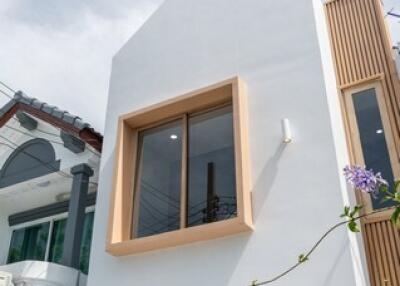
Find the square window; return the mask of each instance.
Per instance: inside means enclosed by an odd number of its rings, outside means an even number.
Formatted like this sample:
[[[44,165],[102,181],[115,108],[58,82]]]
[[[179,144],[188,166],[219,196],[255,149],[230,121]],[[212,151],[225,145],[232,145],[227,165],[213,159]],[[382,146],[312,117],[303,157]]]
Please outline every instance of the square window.
[[[249,170],[248,162],[246,101],[243,84],[237,77],[120,117],[118,131],[113,191],[111,203],[107,243],[107,251],[114,255],[124,255],[180,245],[202,240],[206,240],[252,230]]]

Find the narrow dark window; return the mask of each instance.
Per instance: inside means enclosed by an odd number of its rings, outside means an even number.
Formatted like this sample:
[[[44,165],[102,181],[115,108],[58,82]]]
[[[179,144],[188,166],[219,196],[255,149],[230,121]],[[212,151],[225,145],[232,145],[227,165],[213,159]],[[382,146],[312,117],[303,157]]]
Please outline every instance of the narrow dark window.
[[[394,179],[385,135],[385,131],[383,126],[375,89],[371,88],[354,94],[352,96],[360,138],[363,156],[367,168],[373,169],[376,172],[381,172],[382,176],[390,183],[390,187],[392,190]],[[371,196],[372,202],[373,209],[378,209],[392,206],[393,202],[383,202],[383,194],[379,194],[376,198]]]
[[[12,235],[7,263],[12,263],[27,260],[36,260],[43,261],[45,258],[46,247],[48,238],[49,227],[50,223],[45,223],[13,231]]]
[[[182,140],[182,120],[176,121],[143,131],[139,133],[138,152],[137,180],[135,194],[133,233],[134,237],[142,237],[178,229],[180,228],[180,207],[181,185]]]
[[[189,117],[189,129],[188,131],[189,141],[188,181],[188,226],[192,226],[227,219],[236,216],[237,208],[236,200],[235,171],[233,135],[233,124],[232,105],[209,112]]]

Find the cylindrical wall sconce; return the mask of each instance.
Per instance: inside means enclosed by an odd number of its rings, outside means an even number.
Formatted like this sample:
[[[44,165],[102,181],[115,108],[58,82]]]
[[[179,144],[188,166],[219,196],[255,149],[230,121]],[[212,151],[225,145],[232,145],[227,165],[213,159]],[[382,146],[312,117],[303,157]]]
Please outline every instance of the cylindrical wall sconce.
[[[290,122],[288,118],[284,118],[283,120],[282,118],[282,123],[283,141],[284,143],[288,143],[292,142],[292,134],[290,126]]]

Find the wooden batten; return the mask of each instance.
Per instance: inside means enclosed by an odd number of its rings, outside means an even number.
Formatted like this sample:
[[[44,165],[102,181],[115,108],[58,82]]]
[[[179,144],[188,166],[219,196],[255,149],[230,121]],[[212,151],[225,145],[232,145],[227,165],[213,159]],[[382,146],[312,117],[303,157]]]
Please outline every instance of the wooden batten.
[[[391,54],[391,47],[379,0],[337,0],[333,1],[328,1],[325,5],[331,40],[332,49],[339,88],[342,90],[364,82],[372,81],[378,77],[382,78],[382,86],[390,120],[394,133],[397,154],[399,157],[400,151],[400,84],[398,76],[396,72],[395,64]]]
[[[394,175],[398,180],[400,175],[400,166],[399,162],[400,146],[400,82],[391,53],[391,48],[389,36],[385,23],[380,0],[331,0],[325,2],[325,9],[330,36],[330,40],[336,74],[345,123],[349,153],[353,164],[363,164],[364,161],[359,140],[359,135],[350,98],[352,93],[371,87],[376,88],[383,123]],[[375,214],[370,218],[361,220],[371,284],[372,286],[391,285],[400,285],[400,237],[399,230],[393,226],[389,218],[392,211],[389,210]],[[357,199],[366,206],[368,212],[372,211],[371,202],[369,196],[359,195]]]

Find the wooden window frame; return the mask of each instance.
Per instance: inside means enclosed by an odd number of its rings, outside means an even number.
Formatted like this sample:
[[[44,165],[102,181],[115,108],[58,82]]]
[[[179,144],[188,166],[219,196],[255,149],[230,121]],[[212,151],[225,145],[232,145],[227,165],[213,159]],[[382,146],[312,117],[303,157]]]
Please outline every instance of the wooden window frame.
[[[247,126],[247,103],[244,83],[236,77],[218,83],[133,112],[120,116],[118,122],[117,141],[115,150],[115,164],[113,182],[113,189],[111,193],[109,219],[106,244],[106,251],[115,256],[120,256],[182,245],[198,241],[203,241],[243,232],[247,232],[253,230],[251,203]],[[134,203],[134,189],[137,161],[138,131],[157,126],[165,122],[181,118],[185,116],[231,102],[233,110],[234,147],[237,207],[237,216],[226,220],[190,227],[186,227],[185,215],[181,215],[180,229],[140,238],[132,238],[133,207]],[[187,169],[187,161],[182,159],[182,173]],[[181,205],[186,201],[186,192],[181,192]],[[182,176],[182,186],[187,185],[186,176]],[[181,142],[185,146],[188,142]],[[184,148],[184,155],[188,149]],[[184,210],[186,206],[180,209]]]
[[[400,168],[396,148],[394,135],[388,112],[388,107],[384,95],[381,79],[377,78],[372,80],[355,85],[347,87],[343,90],[343,102],[345,113],[346,129],[348,137],[348,143],[350,147],[350,159],[351,163],[363,166],[365,165],[364,157],[361,144],[360,136],[357,123],[352,95],[370,89],[375,89],[375,92],[378,104],[388,151],[394,179],[396,180],[400,178]],[[358,192],[356,192],[356,197],[358,202],[364,205],[363,213],[372,213],[378,211],[373,209],[372,204],[372,200],[369,194]],[[365,222],[374,222],[390,216],[391,210],[377,212],[364,219]]]

